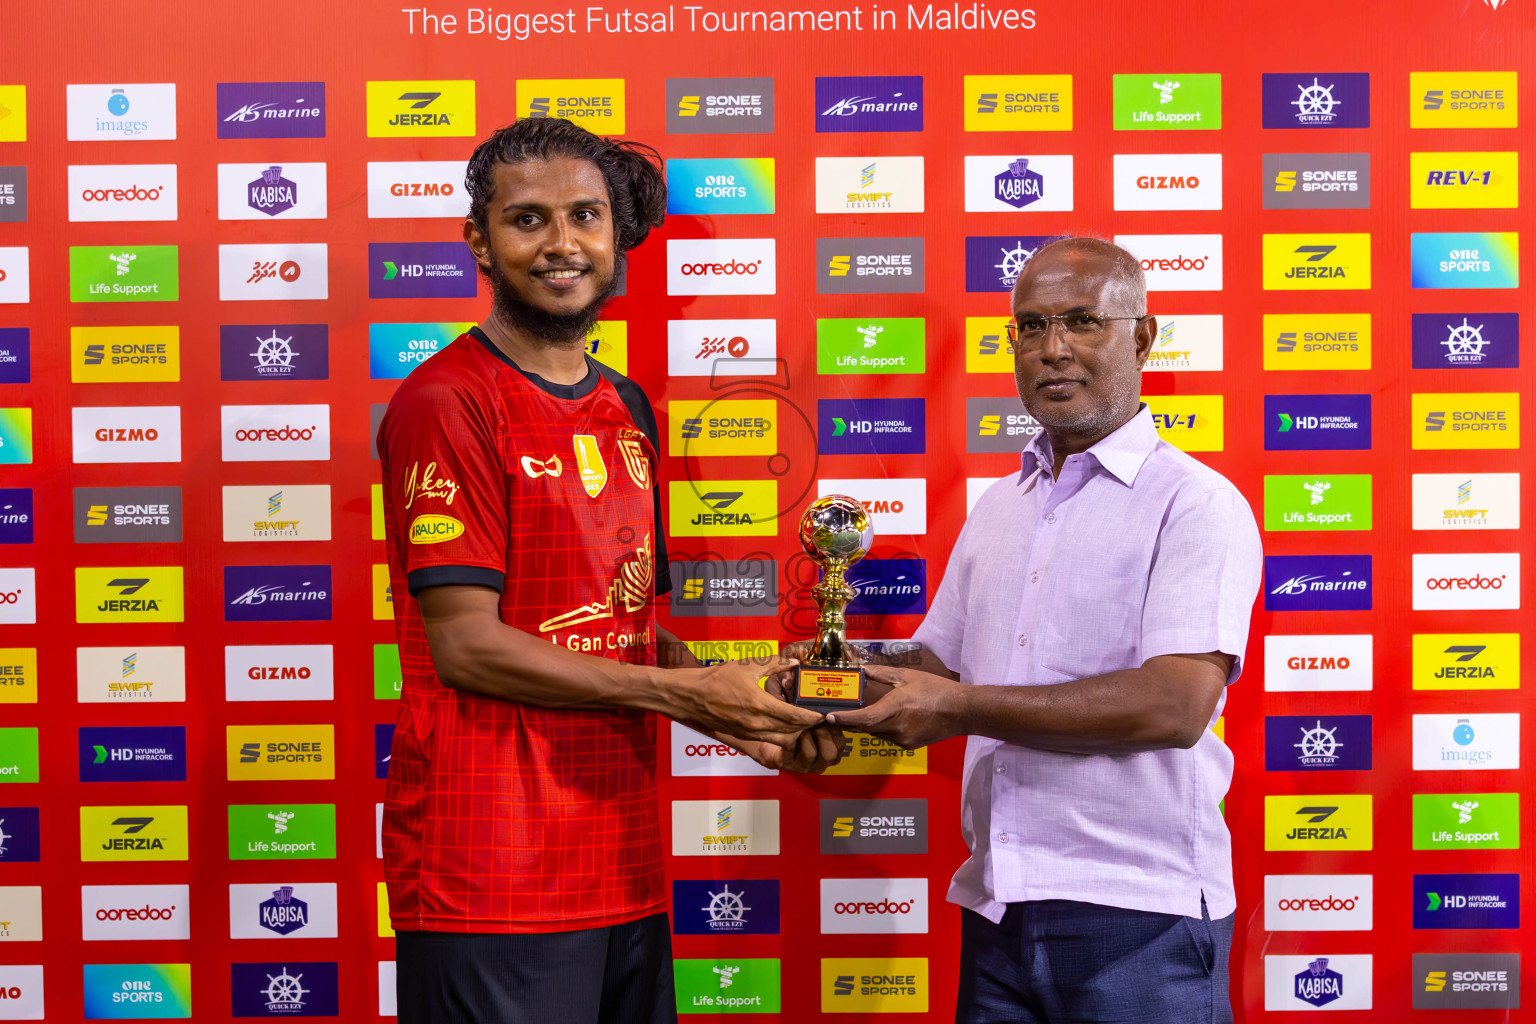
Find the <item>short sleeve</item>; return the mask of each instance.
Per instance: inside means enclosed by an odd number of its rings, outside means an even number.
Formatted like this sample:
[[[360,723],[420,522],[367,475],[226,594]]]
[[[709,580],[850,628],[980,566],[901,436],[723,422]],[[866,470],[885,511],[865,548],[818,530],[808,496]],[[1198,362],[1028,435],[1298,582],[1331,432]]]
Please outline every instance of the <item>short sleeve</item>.
[[[1255,519],[1244,497],[1228,485],[1207,491],[1180,493],[1159,535],[1148,583],[1142,623],[1142,659],[1165,655],[1222,652],[1235,658],[1227,683],[1235,682],[1241,672],[1253,606],[1262,574],[1262,549]]]
[[[384,496],[392,535],[388,541],[399,555],[412,597],[431,586],[469,584],[504,590],[509,533],[508,507],[494,393],[481,393],[472,384],[431,380],[398,391],[380,426],[378,444],[384,475]]]

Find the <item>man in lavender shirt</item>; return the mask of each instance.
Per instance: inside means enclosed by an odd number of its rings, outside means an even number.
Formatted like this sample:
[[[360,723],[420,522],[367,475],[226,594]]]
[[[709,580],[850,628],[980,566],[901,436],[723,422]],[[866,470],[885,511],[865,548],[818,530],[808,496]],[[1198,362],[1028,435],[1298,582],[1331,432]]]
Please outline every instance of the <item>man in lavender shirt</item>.
[[[916,667],[869,666],[875,703],[827,720],[913,748],[967,734],[961,825],[972,855],[953,878],[947,899],[963,907],[958,1022],[1229,1022],[1228,963],[1235,909],[1229,834],[1219,807],[1230,782],[1234,757],[1211,729],[1240,670],[1263,560],[1250,506],[1230,481],[1160,439],[1140,394],[1140,373],[1157,333],[1139,260],[1105,240],[1070,238],[1048,244],[1027,264],[1012,293],[1016,385],[1026,408],[1044,429],[1023,451],[1021,472],[998,481],[980,498],[961,532],[929,613],[915,634],[923,652]]]

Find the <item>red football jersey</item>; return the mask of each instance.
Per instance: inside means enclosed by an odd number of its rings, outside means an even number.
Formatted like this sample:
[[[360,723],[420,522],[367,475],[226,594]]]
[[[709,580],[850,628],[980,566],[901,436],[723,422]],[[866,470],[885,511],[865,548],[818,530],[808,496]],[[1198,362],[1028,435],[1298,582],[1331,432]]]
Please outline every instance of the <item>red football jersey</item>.
[[[537,932],[599,927],[633,920],[666,909],[657,790],[656,716],[640,711],[553,710],[454,690],[437,679],[415,596],[432,585],[473,584],[498,589],[503,623],[573,650],[630,663],[655,664],[654,595],[670,590],[657,484],[658,443],[654,414],[637,384],[588,358],[588,378],[574,386],[556,385],[520,370],[476,328],[412,371],[393,397],[379,429],[390,574],[404,683],[386,788],[383,828],[384,865],[394,929],[468,932]]]

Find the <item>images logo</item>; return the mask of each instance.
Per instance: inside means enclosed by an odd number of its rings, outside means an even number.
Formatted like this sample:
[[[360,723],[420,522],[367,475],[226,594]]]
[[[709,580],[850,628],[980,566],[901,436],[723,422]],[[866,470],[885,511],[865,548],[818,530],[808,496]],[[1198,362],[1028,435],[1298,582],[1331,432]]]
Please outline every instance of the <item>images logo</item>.
[[[460,242],[427,242],[423,243],[369,243],[369,296],[374,299],[448,297],[475,297],[477,293],[477,266],[468,248]]]
[[[177,246],[70,246],[70,294],[72,302],[175,301],[179,299]]]
[[[930,979],[928,958],[822,958],[821,963],[821,1009],[823,1013],[926,1013],[929,1008]]]
[[[1224,447],[1224,396],[1218,395],[1149,396],[1144,396],[1160,438],[1186,452],[1221,451]]]
[[[1510,1009],[1520,1007],[1520,954],[1457,954],[1432,953],[1413,955],[1413,1009],[1485,1008]]]
[[[1069,131],[1073,129],[1073,83],[1071,75],[965,75],[964,80],[964,130],[968,132]]]
[[[667,295],[773,295],[776,290],[776,241],[770,238],[753,239],[668,239],[667,244]]]
[[[1410,72],[1410,128],[1513,128],[1518,126],[1517,72]]]
[[[224,566],[224,587],[225,621],[236,622],[330,621],[332,617],[331,570],[330,565],[297,565],[293,566]]]
[[[231,963],[231,1014],[237,1017],[305,1017],[336,1016],[339,1012],[338,967],[337,962],[285,962],[281,963]]]
[[[1216,74],[1151,75],[1134,74],[1116,74],[1114,78],[1114,129],[1119,130],[1216,130],[1222,128],[1222,105],[1221,76]]]
[[[669,214],[707,216],[725,214],[770,214],[775,212],[775,163],[773,158],[714,158],[710,159],[670,159],[666,163]]]
[[[925,401],[920,398],[877,398],[873,399],[817,399],[818,450],[820,454],[920,454],[926,451]]]
[[[969,156],[965,158],[965,211],[970,212],[1060,212],[1073,210],[1074,198],[1073,161],[1072,155],[1022,156],[1009,155]]]
[[[1309,153],[1305,154],[1263,154],[1264,209],[1368,209],[1370,205],[1370,153],[1348,153],[1328,154]]]
[[[1370,931],[1373,923],[1373,875],[1315,875],[1265,875],[1264,925],[1265,931]]]
[[[1519,928],[1519,874],[1423,874],[1413,876],[1414,901],[1413,929],[1460,929]]]
[[[927,799],[835,800],[822,799],[820,803],[820,849],[822,854],[924,854],[928,851]]]
[[[1520,447],[1519,394],[1512,392],[1499,393],[1414,393],[1411,398],[1411,417],[1414,424],[1412,446],[1414,450],[1476,449],[1515,449]]]
[[[672,376],[775,376],[778,371],[776,337],[776,321],[772,319],[747,319],[743,320],[668,320],[668,373]]]
[[[1038,250],[1060,236],[973,236],[966,238],[966,290],[972,292],[1010,292],[1028,262]]]
[[[1519,235],[1514,232],[1472,232],[1420,233],[1411,233],[1412,287],[1417,288],[1517,288],[1519,276]]]
[[[623,79],[518,79],[516,86],[517,116],[534,118],[551,117],[567,119],[600,135],[619,135],[625,132],[625,83]]]
[[[1372,817],[1372,796],[1367,794],[1315,795],[1278,794],[1265,796],[1265,851],[1301,850],[1371,850],[1373,842]]]
[[[1413,365],[1414,369],[1470,369],[1493,368],[1510,369],[1519,367],[1519,313],[1480,313],[1436,314],[1414,313],[1412,317]]]
[[[770,133],[774,131],[774,91],[772,78],[670,78],[665,81],[667,134],[723,134]]]
[[[1221,291],[1223,278],[1223,240],[1220,234],[1206,235],[1116,235],[1113,240],[1139,258],[1150,291]]]
[[[1472,530],[1519,529],[1520,499],[1519,473],[1476,474],[1472,473],[1413,474],[1413,530]]]
[[[1519,732],[1520,714],[1413,715],[1413,771],[1515,770],[1520,767]]]
[[[325,163],[297,163],[281,164],[242,163],[218,165],[219,220],[323,219],[327,217],[327,169]]]
[[[674,961],[674,973],[679,1013],[745,1013],[750,1014],[780,1012],[780,961],[776,959],[755,959],[705,960],[679,959]]]
[[[231,860],[309,859],[334,859],[336,855],[336,817],[334,804],[285,804],[230,805],[228,809],[229,855]]]
[[[817,238],[817,294],[922,293],[925,288],[924,238]]]
[[[1280,956],[1271,955],[1264,958],[1264,1006],[1267,1011],[1292,1011],[1304,1008],[1327,1010],[1372,1009],[1372,957],[1368,955],[1302,955]]]
[[[1410,206],[1416,209],[1512,209],[1518,207],[1518,154],[1514,152],[1415,152],[1410,154]]]
[[[674,588],[670,596],[670,613],[680,617],[777,615],[779,606],[779,572],[777,563],[769,559],[754,558],[737,560],[718,559],[705,561],[673,560],[670,565]]]
[[[431,136],[435,137],[476,136],[476,97],[474,80],[452,81],[370,81],[366,83],[367,137]]]
[[[187,764],[185,727],[158,727],[79,728],[80,778],[81,782],[122,781],[186,781]]]
[[[80,811],[81,861],[184,861],[188,859],[187,807],[183,806],[115,806],[97,807],[81,806]]]
[[[69,165],[68,172],[69,222],[121,221],[173,221],[177,219],[177,167],[173,164],[155,165]]]
[[[1371,448],[1371,395],[1264,395],[1265,449],[1282,451],[1365,450]]]
[[[779,854],[779,800],[699,800],[695,801],[673,800],[672,805],[672,830],[674,856],[775,855]]]
[[[97,84],[66,84],[67,124],[67,140],[72,141],[133,140],[174,140],[176,136],[176,88],[172,83],[119,85]]]
[[[267,883],[229,885],[230,939],[335,938],[337,934],[337,886],[333,883]]]
[[[1372,526],[1372,478],[1369,474],[1343,475],[1264,476],[1264,529],[1271,531],[1326,530],[1370,530]]]
[[[820,374],[925,373],[925,321],[921,317],[898,318],[817,319],[817,369]]]
[[[414,161],[410,162],[368,162],[367,170],[368,217],[375,218],[447,217],[462,219],[468,212],[468,198],[464,190],[467,162],[463,161]]]
[[[1341,716],[1265,716],[1265,769],[1269,771],[1368,770],[1372,767],[1372,746],[1371,715],[1345,715]]]
[[[328,326],[324,324],[265,324],[261,325],[224,325],[220,327],[221,380],[326,380],[329,376]]]
[[[184,622],[183,566],[162,567],[144,567],[76,568],[76,621],[80,623],[101,622]]]
[[[1518,689],[1520,681],[1520,635],[1516,633],[1486,633],[1482,634],[1415,634],[1412,638],[1412,677],[1414,690],[1493,690]]]
[[[778,880],[732,880],[674,880],[673,885],[674,934],[705,935],[780,934],[780,884]]]
[[[152,327],[145,326],[97,327],[70,327],[71,380],[76,383],[147,382],[179,381],[180,377],[180,345],[179,328],[174,326]]]
[[[923,101],[923,79],[919,76],[870,76],[866,77],[817,77],[815,82],[816,132],[863,132],[922,131],[924,122]]]
[[[1371,314],[1265,314],[1263,320],[1263,362],[1265,370],[1347,370],[1371,368],[1372,346]]]
[[[1263,239],[1263,285],[1266,290],[1348,290],[1371,288],[1371,239],[1368,233],[1348,234],[1264,234]]]
[[[923,157],[817,157],[816,162],[816,209],[818,213],[924,212],[924,172]]]
[[[1519,794],[1478,793],[1474,794],[1413,794],[1413,849],[1518,849],[1520,845]]]
[[[1372,609],[1372,558],[1368,555],[1271,555],[1265,557],[1264,608],[1269,611],[1367,610]]]
[[[822,879],[820,887],[821,934],[924,934],[928,933],[929,883],[928,878],[890,878],[860,879]]]
[[[1330,73],[1283,74],[1267,73],[1263,75],[1263,128],[1268,129],[1300,128],[1307,129],[1346,128],[1370,128],[1369,74],[1359,72]]]
[[[375,379],[402,379],[416,367],[446,347],[473,326],[473,322],[448,322],[444,323],[369,323],[370,378]]]
[[[219,138],[324,138],[326,133],[325,82],[264,82],[260,83],[217,83],[216,111]]]
[[[670,481],[671,534],[675,536],[775,536],[778,530],[777,480],[715,480],[693,481]]]

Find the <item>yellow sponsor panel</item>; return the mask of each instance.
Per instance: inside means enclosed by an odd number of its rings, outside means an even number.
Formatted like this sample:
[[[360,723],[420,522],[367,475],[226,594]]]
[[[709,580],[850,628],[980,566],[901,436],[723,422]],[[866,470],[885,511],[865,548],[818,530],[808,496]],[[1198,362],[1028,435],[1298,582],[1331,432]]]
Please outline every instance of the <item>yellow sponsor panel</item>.
[[[604,320],[594,324],[587,334],[587,351],[593,358],[621,374],[628,374],[627,322]]]
[[[1351,314],[1266,314],[1263,318],[1263,369],[1268,370],[1369,370],[1372,362],[1372,338],[1371,313]]]
[[[1281,794],[1265,796],[1265,851],[1307,850],[1371,850],[1373,846],[1373,796],[1360,794],[1302,795]]]
[[[335,749],[334,726],[327,724],[303,725],[278,724],[274,725],[238,725],[226,727],[226,756],[227,778],[232,781],[252,781],[282,779],[335,779]]]
[[[75,569],[76,589],[76,621],[80,623],[134,622],[184,622],[183,568],[179,566],[157,566],[153,567],[79,567]]]
[[[625,81],[621,79],[519,79],[516,84],[517,117],[552,117],[568,119],[597,134],[613,135],[625,132]]]
[[[370,81],[366,83],[366,124],[368,137],[395,137],[416,136],[443,137],[476,135],[476,97],[475,82],[471,80],[446,80],[442,81]]]
[[[35,648],[0,648],[0,704],[37,703],[37,661]]]
[[[930,979],[928,958],[899,957],[895,958],[822,958],[821,963],[821,1009],[823,1013],[926,1013],[929,1008]]]
[[[669,482],[670,533],[674,536],[773,536],[777,534],[779,518],[776,481],[752,480],[683,480]]]
[[[906,750],[887,740],[865,734],[851,733],[846,736],[842,760],[836,765],[826,770],[825,774],[838,775],[912,775],[927,774],[927,749]]]
[[[1186,452],[1219,451],[1224,450],[1224,395],[1178,395],[1174,396],[1142,396],[1147,404],[1160,437]]]
[[[1071,75],[966,75],[964,79],[964,130],[968,132],[1004,131],[1070,131],[1073,127],[1073,84]]]
[[[1412,688],[1416,690],[1511,690],[1520,688],[1520,633],[1499,633],[1495,634],[1416,634],[1412,636]]]
[[[1415,152],[1410,154],[1410,206],[1416,209],[1480,209],[1497,208],[1512,209],[1518,207],[1518,154],[1514,152]]]
[[[1014,351],[1005,331],[1009,317],[966,317],[965,322],[965,368],[967,373],[1014,373]]]
[[[1371,288],[1371,237],[1369,233],[1343,233],[1321,234],[1301,233],[1297,234],[1266,234],[1262,236],[1262,277],[1264,290],[1356,290]]]
[[[179,328],[175,326],[127,326],[123,327],[71,327],[71,380],[75,383],[145,382],[175,382],[180,380]]]
[[[80,860],[85,861],[188,861],[188,811],[185,805],[156,805],[152,806],[83,806],[79,808],[80,830]]]
[[[1513,128],[1518,126],[1517,72],[1410,72],[1410,128]]]
[[[385,519],[383,501],[382,484],[371,484],[370,488],[371,496],[371,536],[372,540],[382,540],[386,539]]]
[[[737,400],[673,401],[668,403],[668,448],[671,456],[772,455],[778,453],[778,403],[771,399],[757,400]]]
[[[390,620],[394,618],[392,598],[392,589],[388,566],[384,564],[373,564],[371,584],[373,616],[374,620]]]
[[[0,142],[24,142],[27,138],[27,116],[26,87],[22,85],[0,85]]]
[[[1519,449],[1520,445],[1519,393],[1414,393],[1411,397],[1412,449],[1419,450]]]
[[[387,884],[380,880],[376,885],[377,931],[378,936],[384,938],[392,938],[396,935],[391,923],[386,885]]]
[[[468,531],[465,525],[459,520],[450,516],[435,514],[420,515],[412,520],[408,529],[410,543],[414,545],[434,544],[446,542],[460,538]]]

